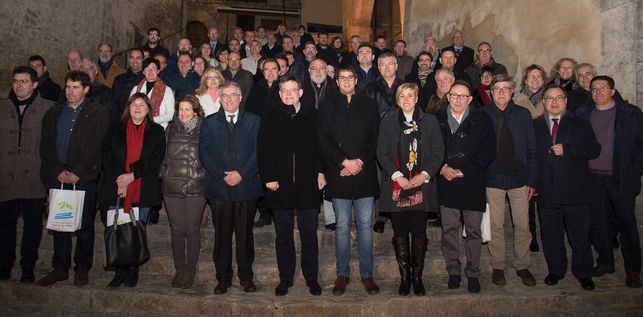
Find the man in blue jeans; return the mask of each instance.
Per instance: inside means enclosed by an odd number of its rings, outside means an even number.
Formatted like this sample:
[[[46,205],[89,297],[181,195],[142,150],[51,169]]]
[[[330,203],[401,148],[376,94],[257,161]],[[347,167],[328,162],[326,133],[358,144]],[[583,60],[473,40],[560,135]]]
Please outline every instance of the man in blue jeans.
[[[319,108],[319,144],[325,163],[325,174],[328,181],[326,195],[331,197],[336,216],[336,261],[337,277],[333,290],[333,295],[342,295],[350,281],[350,233],[352,221],[352,212],[354,208],[358,239],[359,266],[362,282],[368,294],[374,295],[379,293],[379,288],[373,279],[373,233],[371,229],[373,214],[374,197],[378,191],[378,184],[376,162],[376,152],[379,118],[377,103],[371,98],[365,95],[355,95],[357,80],[355,72],[350,68],[339,68],[337,82],[341,94],[328,96]]]

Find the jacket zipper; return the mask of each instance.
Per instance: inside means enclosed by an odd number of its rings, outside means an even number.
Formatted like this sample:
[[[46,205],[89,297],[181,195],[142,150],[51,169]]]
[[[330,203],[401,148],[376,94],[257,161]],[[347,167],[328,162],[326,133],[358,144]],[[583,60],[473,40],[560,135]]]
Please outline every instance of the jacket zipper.
[[[295,155],[293,152],[292,159],[292,167],[293,165],[292,172],[292,181],[294,185],[296,181],[296,175],[295,177],[296,169],[296,162]]]

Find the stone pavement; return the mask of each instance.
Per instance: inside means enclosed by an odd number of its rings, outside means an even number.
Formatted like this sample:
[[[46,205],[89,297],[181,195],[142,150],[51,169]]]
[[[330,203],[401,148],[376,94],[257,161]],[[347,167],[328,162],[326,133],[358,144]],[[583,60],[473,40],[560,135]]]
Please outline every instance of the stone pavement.
[[[170,227],[162,210],[160,224],[147,226],[152,257],[142,268],[138,287],[112,290],[105,287],[114,274],[103,269],[103,228],[101,222],[96,222],[96,247],[95,265],[90,274],[90,284],[79,288],[72,285],[73,277],[52,287],[42,287],[17,283],[21,271],[14,267],[13,278],[0,284],[0,316],[202,316],[468,316],[643,316],[643,289],[632,289],[625,287],[622,257],[617,250],[616,273],[595,279],[596,291],[583,291],[568,269],[567,277],[554,287],[545,285],[543,280],[547,273],[546,266],[542,252],[532,253],[530,269],[539,283],[534,287],[523,286],[511,267],[512,249],[512,235],[509,224],[507,231],[508,251],[507,285],[501,287],[491,283],[490,259],[487,249],[484,245],[481,262],[482,276],[482,293],[475,295],[466,292],[466,283],[458,290],[448,290],[446,285],[447,275],[440,247],[440,229],[428,227],[429,245],[424,276],[428,296],[420,297],[412,296],[402,297],[397,294],[398,272],[391,244],[392,229],[388,223],[384,234],[374,234],[375,264],[375,278],[382,292],[375,296],[367,296],[359,280],[357,256],[353,247],[352,280],[345,294],[339,297],[333,296],[331,291],[335,275],[334,234],[324,228],[321,221],[318,233],[320,249],[320,281],[324,295],[317,297],[309,294],[298,268],[295,283],[289,294],[283,297],[274,297],[274,288],[279,283],[274,250],[274,226],[255,229],[255,280],[260,290],[253,294],[243,293],[236,279],[227,295],[218,296],[211,294],[215,285],[212,255],[214,229],[210,221],[202,227],[202,246],[196,282],[191,290],[171,289],[170,282],[174,273],[170,247]],[[44,275],[50,268],[53,244],[51,235],[46,233],[43,237],[36,273],[37,277]],[[640,231],[643,227],[643,200],[639,196],[637,214]]]

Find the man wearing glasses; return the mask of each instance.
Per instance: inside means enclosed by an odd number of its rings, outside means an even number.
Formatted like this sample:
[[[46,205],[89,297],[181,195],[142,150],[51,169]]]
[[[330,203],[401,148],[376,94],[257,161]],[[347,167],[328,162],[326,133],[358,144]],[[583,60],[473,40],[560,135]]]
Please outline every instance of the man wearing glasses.
[[[492,103],[483,109],[491,117],[496,136],[496,157],[494,162],[489,165],[486,194],[490,209],[491,231],[492,235],[489,244],[489,251],[491,255],[493,272],[492,277],[493,284],[505,286],[506,282],[504,274],[505,266],[505,200],[509,198],[514,230],[514,254],[513,265],[517,274],[525,285],[530,286],[536,285],[536,280],[529,271],[531,234],[528,225],[528,202],[534,193],[537,175],[535,139],[533,123],[529,111],[514,104],[512,97],[514,86],[513,78],[503,74],[494,76],[491,84],[492,96]]]
[[[359,267],[362,284],[368,294],[374,295],[379,293],[379,288],[373,278],[373,233],[371,229],[373,214],[374,198],[378,192],[378,183],[376,161],[376,153],[379,119],[377,107],[374,100],[364,95],[355,94],[357,79],[354,69],[347,67],[338,70],[337,84],[341,93],[325,99],[320,108],[319,131],[319,145],[325,162],[325,174],[328,180],[326,195],[331,198],[336,217],[336,229],[335,234],[337,278],[333,290],[333,295],[342,295],[350,281],[351,239],[350,235],[354,208],[357,231]]]
[[[543,249],[549,272],[544,281],[548,285],[554,285],[564,278],[568,266],[564,235],[566,230],[572,253],[572,272],[585,290],[593,290],[595,286],[592,280],[592,254],[589,242],[590,216],[589,207],[591,200],[591,179],[588,168],[588,161],[597,157],[601,151],[601,147],[596,138],[589,122],[567,110],[567,98],[565,90],[553,85],[544,92],[544,114],[534,121],[536,140],[539,176],[538,188]]]
[[[614,217],[617,223],[626,275],[626,286],[636,288],[641,287],[640,273],[641,269],[641,250],[635,211],[635,197],[642,191],[640,178],[643,171],[643,114],[639,108],[628,103],[618,96],[613,78],[606,76],[595,76],[590,83],[592,101],[589,106],[577,110],[578,115],[589,120],[602,150],[598,158],[588,161],[593,187],[592,216],[590,232],[591,242],[598,254],[597,265],[593,271],[593,276],[598,277],[615,271],[615,265],[612,245],[606,231],[610,217]],[[608,212],[611,208],[613,215]]]
[[[160,33],[159,29],[155,28],[150,28],[147,32],[147,38],[148,40],[146,44],[141,47],[142,50],[150,53],[149,56],[153,56],[157,54],[163,54],[166,58],[169,57],[169,50],[161,46],[160,41]]]
[[[253,281],[252,265],[254,260],[253,219],[257,206],[257,199],[264,194],[259,177],[256,149],[260,118],[240,107],[242,97],[240,85],[233,82],[226,82],[221,87],[221,110],[209,116],[204,120],[199,140],[199,159],[208,173],[204,185],[205,197],[209,199],[214,212],[215,244],[213,255],[218,283],[213,292],[218,295],[226,293],[231,284],[233,275],[232,264],[232,236],[234,232],[236,246],[237,273],[243,292],[255,292],[257,288]]]

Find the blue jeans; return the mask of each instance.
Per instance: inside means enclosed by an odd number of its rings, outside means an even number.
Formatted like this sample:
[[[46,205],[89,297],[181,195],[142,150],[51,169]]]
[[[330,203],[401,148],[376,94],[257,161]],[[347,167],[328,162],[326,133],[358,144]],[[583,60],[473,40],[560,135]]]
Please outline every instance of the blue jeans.
[[[336,253],[336,264],[337,276],[343,276],[350,277],[350,261],[351,257],[350,242],[350,234],[352,223],[352,212],[354,207],[356,224],[358,239],[358,246],[359,266],[361,278],[369,278],[373,276],[373,232],[371,228],[372,224],[373,214],[374,197],[365,197],[354,200],[346,199],[331,199],[336,216],[336,229],[335,233]]]

